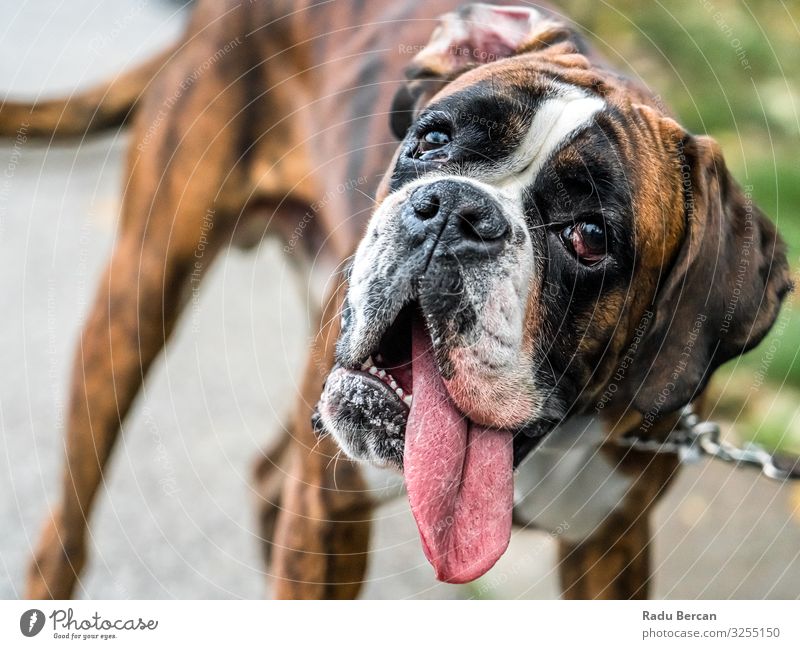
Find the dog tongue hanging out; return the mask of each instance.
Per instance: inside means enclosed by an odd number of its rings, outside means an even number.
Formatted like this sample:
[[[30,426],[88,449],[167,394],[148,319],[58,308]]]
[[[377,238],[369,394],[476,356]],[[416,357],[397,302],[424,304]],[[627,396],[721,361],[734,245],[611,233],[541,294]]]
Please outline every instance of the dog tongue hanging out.
[[[417,524],[425,554],[433,566],[438,580],[454,583],[468,582],[484,574],[505,551],[510,537],[513,501],[513,436],[510,431],[483,426],[473,421],[458,408],[449,391],[436,360],[432,340],[420,314],[407,315],[417,309],[406,309],[383,337],[376,353],[377,366],[371,357],[360,369],[338,368],[329,376],[320,406],[320,413],[325,424],[338,435],[346,451],[354,456],[369,451],[369,460],[402,467],[412,512]],[[376,428],[366,445],[362,438],[368,424]]]
[[[505,551],[510,537],[513,501],[513,467],[512,436],[510,432],[483,427],[471,422],[457,410],[445,387],[434,358],[429,337],[422,324],[415,321],[412,333],[413,400],[406,430],[404,461],[405,480],[412,511],[418,526],[425,554],[435,569],[437,578],[443,581],[461,583],[473,580],[487,571]]]

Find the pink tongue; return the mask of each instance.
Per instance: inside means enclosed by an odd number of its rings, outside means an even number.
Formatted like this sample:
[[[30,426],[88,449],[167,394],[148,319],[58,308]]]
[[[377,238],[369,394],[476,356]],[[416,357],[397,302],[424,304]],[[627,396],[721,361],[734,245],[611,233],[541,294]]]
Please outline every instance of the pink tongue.
[[[418,527],[426,556],[433,566],[439,580],[454,583],[464,583],[477,578],[491,568],[505,550],[510,539],[513,499],[512,435],[508,431],[485,428],[471,422],[456,409],[442,380],[433,355],[430,338],[421,322],[415,319],[412,336],[413,400],[406,430],[404,461],[405,479],[412,511]]]

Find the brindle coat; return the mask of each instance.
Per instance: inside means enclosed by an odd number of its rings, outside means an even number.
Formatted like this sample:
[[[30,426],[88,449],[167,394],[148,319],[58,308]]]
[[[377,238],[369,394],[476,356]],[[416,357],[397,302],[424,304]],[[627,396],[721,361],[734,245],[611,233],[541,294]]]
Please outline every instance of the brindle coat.
[[[248,2],[209,0],[197,4],[184,39],[167,53],[108,84],[68,100],[29,105],[6,103],[0,111],[0,134],[13,134],[21,121],[29,123],[28,134],[71,136],[129,122],[132,129],[119,237],[85,325],[74,363],[67,430],[67,456],[58,511],[46,525],[28,574],[28,597],[69,598],[84,564],[86,525],[102,474],[123,420],[152,362],[166,342],[183,306],[190,278],[227,245],[271,234],[289,239],[313,205],[314,217],[296,242],[295,258],[308,257],[329,274],[353,252],[373,208],[372,197],[385,198],[397,143],[422,107],[438,92],[454,93],[482,78],[480,60],[422,50],[441,15],[454,9],[455,0],[416,2]],[[693,305],[679,298],[683,288],[712,275],[712,263],[736,264],[719,250],[732,251],[746,233],[725,215],[743,201],[713,142],[688,136],[645,90],[602,68],[575,32],[557,19],[524,41],[519,49],[541,74],[579,87],[629,111],[608,118],[621,152],[653,161],[635,170],[636,260],[630,282],[637,290],[604,294],[610,308],[574,335],[584,362],[575,381],[596,398],[602,393],[644,312],[659,298],[679,309],[659,309],[647,336],[652,349],[673,350],[671,318],[690,318]],[[313,410],[333,362],[344,286],[327,298],[287,435],[256,469],[262,492],[262,536],[271,554],[278,598],[355,597],[366,567],[371,506],[355,463],[329,461],[339,450],[329,435],[318,439],[312,427]],[[672,457],[610,450],[607,456],[634,480],[626,502],[585,541],[561,541],[561,577],[566,597],[646,597],[648,586],[648,512],[677,469]],[[695,397],[716,365],[756,344],[772,323],[788,283],[783,248],[772,226],[758,213],[754,263],[758,279],[744,287],[735,316],[745,325],[723,341],[704,347],[702,362],[689,369],[657,410],[652,435],[665,434],[675,418],[667,413]],[[673,359],[650,352],[627,370],[629,393],[602,412],[611,436],[634,429],[656,402]],[[663,212],[683,203],[679,155],[686,157],[702,218],[690,220]],[[526,317],[529,338],[536,335],[546,298],[534,293]],[[359,177],[368,179],[357,191],[337,192],[320,206],[320,196]],[[504,82],[514,81],[515,65],[491,68]],[[689,237],[700,226],[716,236]],[[733,286],[719,286],[720,306]],[[213,216],[213,228],[203,227],[203,215]],[[200,268],[194,251],[205,244]],[[418,53],[405,76],[412,50]],[[725,283],[736,275],[724,268]]]

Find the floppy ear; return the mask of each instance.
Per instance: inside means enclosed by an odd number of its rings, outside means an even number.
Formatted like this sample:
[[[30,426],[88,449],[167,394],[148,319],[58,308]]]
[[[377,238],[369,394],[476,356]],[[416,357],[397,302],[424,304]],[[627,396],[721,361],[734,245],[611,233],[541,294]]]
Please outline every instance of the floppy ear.
[[[442,16],[428,43],[415,55],[406,71],[407,82],[396,94],[392,102],[390,123],[393,134],[402,140],[419,111],[441,88],[464,72],[477,66],[525,52],[544,48],[577,37],[575,32],[559,21],[532,7],[493,6],[486,4],[470,4]],[[574,47],[570,47],[569,54],[578,50]]]
[[[791,287],[784,245],[773,224],[753,203],[749,191],[745,193],[728,172],[718,144],[710,138],[687,135],[681,128],[677,144],[685,214],[687,221],[684,240],[673,264],[659,287],[653,309],[654,316],[639,348],[654,360],[640,358],[630,376],[629,387],[632,405],[642,413],[668,413],[685,405],[698,395],[719,365],[757,345],[773,325],[783,299]]]

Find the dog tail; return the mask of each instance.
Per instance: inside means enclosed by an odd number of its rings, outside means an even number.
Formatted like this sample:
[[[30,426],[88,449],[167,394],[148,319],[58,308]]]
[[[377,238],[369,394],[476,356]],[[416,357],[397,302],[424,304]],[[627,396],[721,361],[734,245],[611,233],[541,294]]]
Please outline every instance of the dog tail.
[[[13,137],[22,134],[28,137],[78,137],[120,127],[131,118],[143,92],[168,60],[173,56],[180,44],[176,43],[148,60],[108,81],[67,97],[37,101],[33,103],[9,101],[0,104],[0,137]]]

